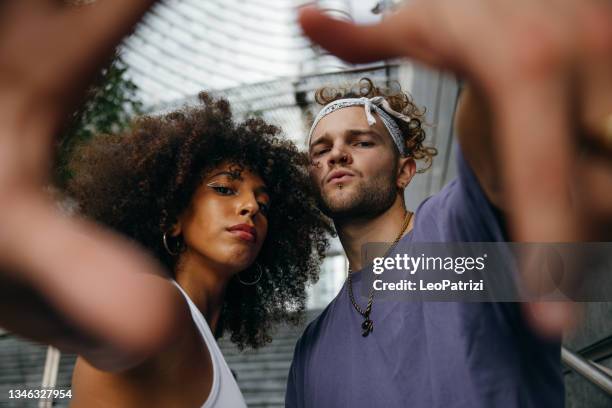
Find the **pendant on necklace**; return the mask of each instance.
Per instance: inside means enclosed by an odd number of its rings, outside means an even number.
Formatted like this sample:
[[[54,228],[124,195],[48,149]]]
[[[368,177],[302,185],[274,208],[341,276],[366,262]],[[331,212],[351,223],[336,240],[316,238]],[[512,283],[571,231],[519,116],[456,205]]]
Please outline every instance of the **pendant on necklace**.
[[[373,322],[369,318],[365,318],[367,319],[362,323],[361,328],[362,326],[362,335],[363,337],[367,337],[373,330]]]

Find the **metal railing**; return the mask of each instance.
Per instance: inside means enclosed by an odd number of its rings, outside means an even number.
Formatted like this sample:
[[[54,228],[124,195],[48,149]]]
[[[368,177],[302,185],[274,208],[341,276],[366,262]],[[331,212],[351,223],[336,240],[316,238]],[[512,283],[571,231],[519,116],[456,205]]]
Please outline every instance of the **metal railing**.
[[[590,382],[598,387],[612,397],[612,376],[606,367],[604,367],[575,353],[564,347],[562,347],[561,354],[563,363],[569,368]]]

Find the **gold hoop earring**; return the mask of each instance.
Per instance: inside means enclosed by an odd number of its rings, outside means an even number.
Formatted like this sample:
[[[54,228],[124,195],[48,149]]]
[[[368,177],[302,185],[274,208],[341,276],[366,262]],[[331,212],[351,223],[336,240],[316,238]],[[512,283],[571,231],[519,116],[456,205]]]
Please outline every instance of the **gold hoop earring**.
[[[168,242],[168,236],[167,238],[168,231],[167,231],[163,233],[162,238],[163,245],[167,252],[172,256],[176,256],[182,251],[183,247],[177,239],[175,246],[176,247],[174,251],[171,250],[169,245]]]
[[[240,283],[246,286],[251,286],[255,285],[260,281],[263,274],[263,270],[260,265],[259,263],[255,263],[256,266],[259,273],[256,280],[255,280],[251,282],[246,282],[241,279],[240,274],[239,272],[238,276],[238,279]]]

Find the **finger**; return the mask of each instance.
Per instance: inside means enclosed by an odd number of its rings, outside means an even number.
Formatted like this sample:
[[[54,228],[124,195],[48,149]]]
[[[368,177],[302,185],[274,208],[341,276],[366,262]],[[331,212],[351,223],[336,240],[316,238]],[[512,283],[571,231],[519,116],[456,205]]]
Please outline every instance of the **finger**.
[[[570,95],[568,75],[558,61],[536,60],[526,65],[535,64],[522,72],[528,73],[516,79],[514,87],[502,87],[493,99],[495,116],[494,125],[499,148],[497,155],[501,158],[501,168],[511,236],[515,241],[530,242],[565,242],[580,241],[582,236],[570,197],[570,183],[574,161],[571,146]],[[550,333],[563,330],[571,320],[569,308],[546,305],[544,314],[549,313],[553,317],[533,320],[537,330]],[[546,278],[544,270],[523,264],[520,269],[527,287],[533,287]],[[516,70],[523,70],[523,65]]]
[[[96,71],[109,58],[120,41],[129,33],[144,14],[155,2],[154,0],[132,0],[127,2],[120,0],[100,0],[88,5],[63,7],[56,15],[52,29],[55,39],[54,44],[56,57],[70,74],[74,75],[77,82],[82,78],[89,79],[89,75]]]
[[[612,240],[612,155],[600,154],[593,152],[580,159],[579,165],[579,171],[577,175],[576,198],[577,205],[579,209],[579,215],[585,220],[589,220],[587,227],[589,228],[589,237],[597,240],[606,241]]]
[[[599,143],[601,147],[612,152],[612,135],[607,134],[612,130],[607,130],[604,121],[608,118],[612,118],[612,6],[604,2],[584,2],[575,20],[580,24],[580,47],[579,64],[580,101],[582,122],[587,130],[584,136],[592,138],[595,143]]]
[[[64,22],[79,33],[79,43],[83,44],[83,48],[88,48],[95,45],[113,47],[125,36],[142,17],[147,10],[157,1],[155,0],[132,0],[128,2],[121,0],[99,0],[89,5],[77,7],[69,7],[63,15]]]
[[[570,242],[578,239],[578,229],[574,220],[570,198],[570,181],[575,160],[571,144],[573,124],[571,120],[571,85],[568,72],[560,61],[550,61],[551,56],[533,55],[534,60],[524,63],[517,61],[517,65],[531,65],[525,68],[517,67],[517,71],[524,72],[507,85],[490,91],[495,114],[494,123],[501,161],[502,177],[506,187],[511,229],[515,240],[530,242]]]
[[[378,24],[366,26],[334,19],[326,15],[322,11],[312,7],[307,7],[300,10],[299,17],[299,22],[306,35],[314,42],[333,54],[347,61],[354,63],[363,63],[398,57],[411,57],[432,65],[439,66],[447,61],[444,58],[436,54],[432,48],[427,46],[429,42],[426,33],[427,14],[422,13],[423,9],[422,2],[418,2],[413,5],[405,6],[399,11]]]
[[[499,140],[502,175],[508,194],[507,198],[513,236],[515,240],[530,242],[569,242],[581,239],[571,201],[570,183],[576,158],[573,143],[576,120],[572,113],[575,106],[573,66],[576,56],[575,29],[567,29],[570,8],[566,0],[560,0],[557,11],[551,12],[537,3],[529,8],[528,12],[519,18],[524,32],[518,32],[508,37],[508,51],[514,64],[504,75],[486,84],[495,106],[496,135]]]
[[[155,348],[158,334],[175,326],[173,321],[178,314],[174,288],[169,283],[160,267],[151,259],[126,240],[93,225],[62,216],[48,202],[33,196],[21,199],[14,206],[10,217],[5,220],[0,238],[0,254],[4,269],[21,271],[21,281],[28,283],[77,328],[99,340],[130,350]]]
[[[26,93],[31,96],[27,98],[30,114],[38,108],[48,117],[49,136],[55,133],[66,116],[81,99],[88,84],[108,61],[121,40],[154,2],[154,0],[135,0],[127,2],[119,0],[99,0],[92,4],[81,6],[54,6],[51,12],[48,7],[32,7],[20,14],[21,29],[13,24],[10,53],[17,66],[28,64],[28,69],[23,76],[27,89],[17,84],[17,93]]]
[[[566,133],[567,129],[562,127],[572,125],[561,118],[561,112],[567,116],[568,110],[553,112],[554,107],[550,106],[542,110],[543,117],[534,117],[534,112],[516,112],[538,108],[527,102],[524,97],[516,100],[524,105],[518,105],[512,110],[506,110],[499,123],[504,123],[499,131],[502,138],[501,144],[502,169],[503,179],[508,192],[507,198],[510,210],[511,229],[514,240],[526,242],[570,242],[578,239],[578,232],[573,219],[568,186],[571,174],[572,163],[568,140],[561,140],[551,137],[553,132]],[[550,99],[540,99],[541,103],[550,102]],[[541,123],[548,120],[555,123]]]
[[[554,12],[534,8],[534,16],[540,16],[541,26],[534,26],[536,35],[519,48],[514,69],[521,74],[513,78],[497,92],[493,92],[496,115],[496,126],[502,164],[502,174],[507,193],[511,233],[515,240],[529,242],[569,242],[581,240],[583,236],[571,198],[570,184],[576,159],[572,144],[576,122],[572,111],[574,107],[572,75],[573,50],[575,49],[572,36],[574,30],[568,18],[569,3],[558,4]],[[558,337],[562,332],[576,323],[576,308],[571,302],[540,302],[525,305],[528,318],[537,331],[545,335]],[[521,270],[529,288],[551,277],[543,276],[548,271],[522,264]],[[569,275],[564,278],[571,282],[576,278],[574,269],[570,268]]]
[[[532,302],[523,304],[523,309],[528,321],[537,333],[547,338],[558,339],[566,331],[576,327],[582,309],[575,303],[569,302]]]

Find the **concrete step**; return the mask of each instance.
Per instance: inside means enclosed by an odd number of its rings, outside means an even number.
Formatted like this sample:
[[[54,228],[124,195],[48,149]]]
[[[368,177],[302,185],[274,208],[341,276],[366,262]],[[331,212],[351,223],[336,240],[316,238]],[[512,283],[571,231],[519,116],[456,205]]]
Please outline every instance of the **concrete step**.
[[[301,334],[290,337],[276,338],[271,342],[267,344],[259,349],[266,349],[272,347],[294,347]],[[238,351],[238,347],[229,340],[224,338],[218,341],[219,347],[222,349],[234,349]],[[254,350],[250,348],[248,348],[243,351],[245,352]]]
[[[250,362],[255,363],[269,361],[291,361],[293,357],[293,353],[263,353],[259,354],[239,355],[224,355],[225,359],[228,364],[235,362],[242,362],[246,363]]]
[[[269,407],[284,407],[284,392],[282,396],[275,392],[274,393],[267,392],[246,396],[245,395],[245,400],[249,408],[258,407],[258,408]]]
[[[293,354],[295,348],[296,340],[289,344],[279,344],[273,343],[257,350],[247,349],[243,351],[239,351],[236,347],[228,346],[224,346],[220,347],[223,353],[226,358],[232,356],[241,356],[256,355],[264,353],[268,354],[272,353]]]
[[[279,393],[284,395],[286,386],[286,381],[274,381],[267,379],[258,379],[260,380],[248,381],[238,381],[241,391],[245,394],[257,394],[263,392],[272,392]]]
[[[258,370],[243,370],[239,372],[236,370],[234,370],[237,376],[238,381],[248,381],[259,380],[262,378],[273,380],[277,380],[285,382],[288,376],[288,369],[268,370],[262,371]]]
[[[243,372],[256,371],[262,373],[266,371],[282,370],[283,369],[288,371],[290,367],[291,361],[271,361],[267,362],[262,362],[257,364],[238,362],[233,363],[229,365],[231,369],[235,370],[239,374]]]

